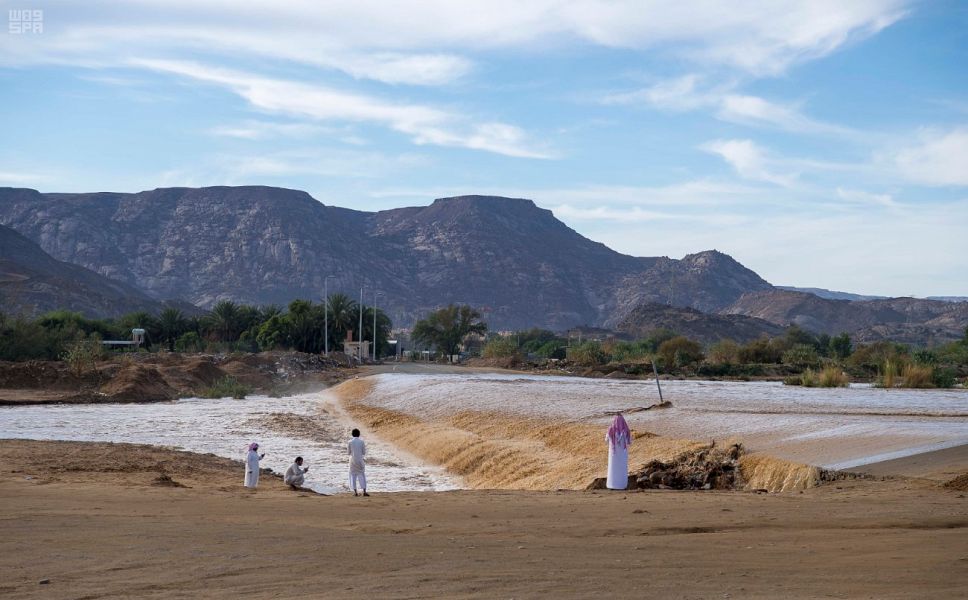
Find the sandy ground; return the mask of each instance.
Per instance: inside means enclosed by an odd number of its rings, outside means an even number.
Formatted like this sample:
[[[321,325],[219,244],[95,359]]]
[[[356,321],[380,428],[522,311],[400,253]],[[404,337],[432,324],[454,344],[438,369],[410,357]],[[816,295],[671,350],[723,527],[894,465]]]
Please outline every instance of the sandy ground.
[[[270,477],[254,492],[241,488],[242,467],[225,459],[140,446],[62,442],[1,441],[0,446],[0,595],[11,598],[384,597],[585,598],[600,594],[668,598],[885,598],[968,597],[968,500],[965,493],[924,479],[855,480],[832,483],[800,493],[762,494],[739,492],[558,492],[482,491],[382,494],[360,499],[347,495],[328,497],[292,491]]]

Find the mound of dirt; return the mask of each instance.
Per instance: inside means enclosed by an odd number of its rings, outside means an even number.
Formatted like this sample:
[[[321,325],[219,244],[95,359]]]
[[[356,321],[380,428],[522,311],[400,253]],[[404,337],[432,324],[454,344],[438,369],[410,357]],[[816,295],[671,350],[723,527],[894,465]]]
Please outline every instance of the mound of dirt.
[[[66,363],[58,361],[34,361],[16,362],[0,361],[0,388],[32,389],[37,388],[63,390],[69,390],[95,384],[97,377],[95,373],[87,373],[80,378],[74,376],[70,371]]]
[[[167,382],[157,366],[142,364],[129,364],[122,367],[113,378],[100,388],[101,393],[111,402],[153,402],[173,400],[179,397],[178,391]]]
[[[718,447],[714,445],[685,453],[673,461],[664,462],[655,459],[630,476],[629,489],[705,489],[735,489],[743,486],[739,470],[739,460],[743,450],[741,444],[733,444],[725,447]]]
[[[162,487],[166,487],[183,488],[188,487],[178,482],[173,479],[168,475],[164,473],[160,473],[155,479],[152,483],[152,485]]]
[[[943,486],[948,489],[959,491],[968,491],[968,473],[964,473],[944,483]]]
[[[216,382],[226,377],[227,373],[215,365],[213,357],[207,356],[187,357],[181,364],[164,364],[158,368],[167,384],[176,389],[180,395],[196,395]]]

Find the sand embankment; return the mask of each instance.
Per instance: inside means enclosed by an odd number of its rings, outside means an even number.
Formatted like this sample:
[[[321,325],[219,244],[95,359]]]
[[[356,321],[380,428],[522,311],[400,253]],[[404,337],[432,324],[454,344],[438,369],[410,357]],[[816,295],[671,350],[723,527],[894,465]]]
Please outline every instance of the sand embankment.
[[[10,598],[231,598],[310,597],[585,598],[603,595],[708,598],[848,597],[905,598],[950,598],[968,595],[966,494],[920,480],[852,480],[791,494],[769,495],[735,492],[552,492],[486,491],[380,494],[364,499],[345,494],[327,497],[289,491],[271,478],[253,492],[241,488],[241,465],[224,459],[139,446],[61,442],[0,441],[0,515],[4,533],[0,540],[0,595]]]
[[[227,377],[234,378],[256,392],[278,394],[317,390],[342,380],[353,372],[336,361],[323,359],[319,356],[293,352],[264,352],[256,354],[217,355],[168,353],[119,355],[86,368],[80,373],[75,373],[62,361],[0,362],[0,405],[18,405],[64,403],[119,403],[158,402],[199,395],[207,388]]]
[[[460,478],[472,489],[507,489],[528,490],[585,489],[605,472],[602,425],[552,418],[529,417],[493,411],[456,410],[431,418],[368,404],[367,399],[374,389],[374,379],[365,377],[346,381],[331,390],[354,419],[380,438],[429,463],[440,466]],[[738,462],[743,488],[779,491],[805,489],[819,483],[821,472],[818,468],[772,457],[754,454],[741,456]],[[651,462],[675,463],[702,451],[711,449],[715,443],[658,436],[648,432],[632,430],[634,438],[629,457],[630,471],[635,473]]]

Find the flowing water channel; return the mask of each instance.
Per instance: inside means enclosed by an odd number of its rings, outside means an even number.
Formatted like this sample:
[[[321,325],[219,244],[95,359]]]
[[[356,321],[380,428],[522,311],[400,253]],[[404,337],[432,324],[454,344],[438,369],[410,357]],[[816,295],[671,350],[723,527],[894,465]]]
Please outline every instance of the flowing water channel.
[[[561,420],[606,426],[611,411],[626,411],[632,428],[671,437],[701,440],[741,440],[750,449],[809,464],[842,468],[968,443],[968,390],[885,390],[856,385],[839,389],[800,388],[762,382],[663,381],[664,398],[673,402],[673,408],[634,412],[659,401],[655,381],[621,381],[506,374],[421,374],[387,373],[372,376],[373,385],[364,402],[370,406],[391,409],[432,422],[463,411],[493,412],[512,418]],[[327,391],[283,398],[253,396],[243,400],[186,399],[169,403],[108,405],[49,405],[0,408],[0,438],[127,442],[159,445],[241,459],[248,442],[259,441],[267,455],[262,465],[281,473],[298,453],[312,467],[307,484],[321,492],[346,490],[345,446],[352,423],[335,400],[336,394]],[[373,490],[388,491],[454,489],[462,482],[371,437],[368,474]]]

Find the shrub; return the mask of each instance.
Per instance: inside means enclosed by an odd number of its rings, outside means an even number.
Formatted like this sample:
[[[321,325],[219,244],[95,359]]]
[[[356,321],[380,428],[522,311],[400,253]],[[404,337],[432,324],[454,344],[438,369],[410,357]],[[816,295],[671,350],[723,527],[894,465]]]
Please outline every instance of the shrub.
[[[200,352],[204,348],[204,344],[197,332],[190,331],[177,338],[175,342],[175,349],[179,352]]]
[[[884,362],[880,375],[875,383],[876,387],[892,388],[897,384],[898,371],[897,364],[889,359]]]
[[[955,373],[953,369],[945,367],[941,367],[939,368],[934,368],[932,380],[935,386],[939,388],[953,388],[957,381]]]
[[[74,341],[69,344],[61,357],[63,361],[67,363],[72,375],[79,378],[89,369],[96,372],[96,361],[103,359],[104,353],[103,347],[99,338],[95,335],[91,339]]]
[[[229,397],[237,399],[243,399],[251,392],[251,388],[232,377],[226,376],[218,381],[213,385],[203,391],[200,396],[204,398],[215,399]]]
[[[816,350],[812,345],[802,344],[796,344],[782,354],[782,363],[802,368],[809,367],[816,367],[819,363],[819,357]]]
[[[781,341],[772,339],[765,337],[761,337],[742,346],[739,350],[739,360],[743,363],[780,363],[782,360],[783,349]]]
[[[498,337],[488,342],[484,347],[482,355],[485,358],[506,358],[518,354],[518,348],[514,340],[508,337]]]
[[[580,345],[571,347],[567,351],[567,355],[568,359],[579,365],[586,366],[594,366],[606,363],[608,358],[602,349],[600,344],[596,342],[585,342]]]
[[[840,369],[833,366],[827,366],[820,372],[818,383],[820,387],[849,387],[849,377]]]
[[[725,364],[736,364],[739,360],[740,346],[734,341],[730,339],[724,339],[719,341],[710,348],[708,359],[711,363],[724,365]]]
[[[561,359],[565,358],[565,353],[564,346],[559,340],[552,340],[554,341],[549,341],[540,346],[534,353],[541,357],[552,359]]]
[[[690,340],[683,336],[678,336],[661,343],[658,349],[658,354],[664,365],[671,367],[679,368],[702,361],[704,357],[701,345],[697,342]]]
[[[905,366],[902,372],[903,381],[900,387],[911,388],[929,388],[934,387],[933,376],[933,367],[926,365],[920,365],[910,364]]]

